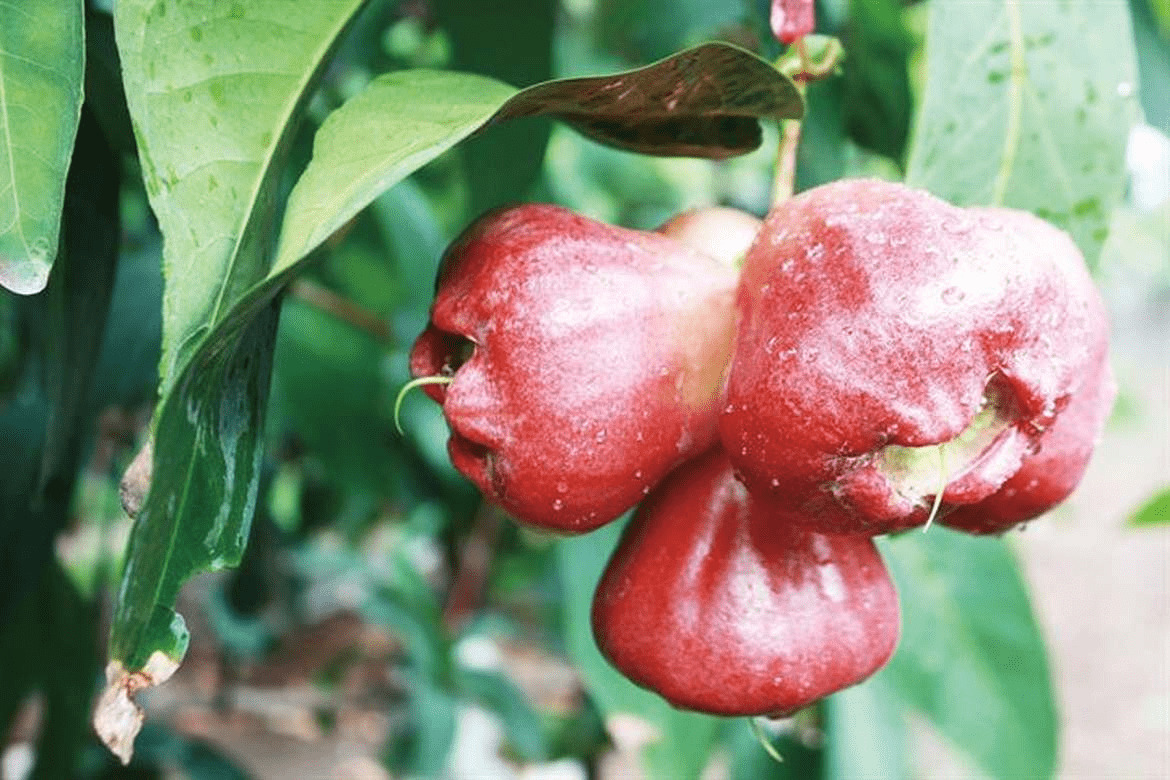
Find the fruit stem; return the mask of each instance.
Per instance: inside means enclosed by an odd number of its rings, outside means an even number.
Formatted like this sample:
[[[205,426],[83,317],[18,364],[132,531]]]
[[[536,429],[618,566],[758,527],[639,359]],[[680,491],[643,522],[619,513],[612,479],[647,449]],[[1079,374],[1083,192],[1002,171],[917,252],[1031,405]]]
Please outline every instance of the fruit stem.
[[[945,445],[938,446],[940,473],[939,485],[935,495],[931,511],[923,528],[923,533],[926,533],[930,528],[940,509],[942,500],[948,480],[946,461],[946,450]]]
[[[799,37],[777,63],[776,67],[792,79],[802,97],[806,96],[808,83],[828,77],[836,71],[843,57],[844,49],[836,38],[811,36],[819,47],[815,56],[810,53],[807,36]],[[786,120],[783,124],[777,159],[772,195],[772,205],[778,204],[792,197],[795,192],[795,184],[797,161],[797,152],[801,138],[801,120]]]
[[[405,435],[404,429],[402,428],[400,418],[400,409],[405,396],[410,391],[421,386],[431,385],[450,384],[455,377],[436,375],[434,376],[428,376],[418,377],[406,383],[400,390],[395,400],[393,411],[393,418],[396,429],[400,435]]]
[[[783,129],[778,151],[776,172],[772,194],[772,206],[781,203],[794,196],[797,161],[797,152],[801,135],[801,120],[784,120]]]
[[[784,759],[775,746],[764,732],[760,724],[758,719],[753,717],[748,719],[751,730],[757,740],[770,757],[778,763],[784,763]]]

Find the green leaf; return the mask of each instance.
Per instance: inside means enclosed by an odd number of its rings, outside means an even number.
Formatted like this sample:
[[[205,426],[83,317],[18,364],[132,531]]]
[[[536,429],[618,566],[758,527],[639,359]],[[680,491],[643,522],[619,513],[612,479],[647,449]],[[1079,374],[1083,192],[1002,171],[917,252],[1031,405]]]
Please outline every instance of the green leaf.
[[[909,131],[912,104],[909,83],[908,60],[912,47],[912,41],[902,22],[902,3],[897,0],[851,0],[849,26],[844,38],[846,53],[844,72],[845,97],[844,102],[845,118],[851,137],[864,147],[901,161]]]
[[[385,74],[328,118],[315,138],[313,159],[290,195],[272,280],[294,266],[386,189],[482,127],[513,118],[546,115],[562,119],[594,139],[629,150],[653,154],[723,157],[749,151],[761,142],[757,117],[795,118],[803,111],[800,97],[792,83],[764,61],[740,49],[724,44],[705,44],[642,69],[609,76],[552,81],[520,91],[487,77],[440,71],[414,70]]]
[[[1049,5],[1018,0],[940,0],[931,4],[926,50],[927,81],[909,157],[907,181],[960,205],[999,205],[1029,210],[1069,231],[1090,262],[1094,262],[1107,234],[1107,219],[1125,188],[1124,152],[1129,129],[1136,118],[1136,68],[1130,19],[1127,4],[1104,0],[1068,0],[1056,14]]]
[[[1166,488],[1154,496],[1135,512],[1129,519],[1128,524],[1135,527],[1170,524],[1170,488]]]
[[[66,177],[81,108],[84,67],[84,34],[82,0],[27,0],[0,4],[0,285],[19,294],[32,294],[44,289],[57,251]]]
[[[167,286],[163,317],[162,394],[164,398],[208,328],[221,319],[244,291],[267,274],[276,191],[288,145],[307,99],[340,35],[362,4],[362,0],[289,4],[280,0],[203,4],[168,4],[160,0],[120,0],[115,11],[115,30],[122,63],[127,100],[138,140],[140,161],[149,199],[165,240],[164,265]]]
[[[935,728],[993,778],[1051,777],[1055,771],[1058,723],[1045,648],[1015,559],[1002,539],[970,536],[935,526],[926,533],[908,532],[882,546],[899,590],[904,629],[898,651],[880,676],[900,701],[926,718]]]
[[[172,608],[180,586],[194,573],[237,565],[244,549],[256,500],[264,416],[278,313],[275,302],[249,323],[247,329],[226,339],[224,346],[188,364],[156,419],[155,440],[166,444],[166,450],[156,448],[150,488],[132,533],[110,639],[110,658],[127,670],[141,670],[158,651],[177,664],[185,652],[188,636],[184,621]]]
[[[615,725],[620,729],[623,721],[633,724],[635,731],[644,732],[650,740],[641,751],[648,777],[697,778],[707,763],[723,722],[719,719],[674,708],[664,699],[635,685],[608,663],[597,647],[591,631],[591,605],[596,586],[625,523],[612,523],[587,535],[561,540],[556,545],[557,562],[564,598],[563,634],[569,654],[583,677],[588,690],[602,712],[611,735]]]
[[[886,780],[907,780],[911,777],[907,746],[906,724],[899,702],[881,675],[829,697],[825,702],[827,724],[825,728],[826,778],[882,778]]]
[[[496,0],[491,3],[469,3],[464,0],[437,0],[433,5],[436,21],[449,36],[453,53],[450,69],[488,76],[510,84],[530,84],[552,79],[552,39],[558,2],[554,0]],[[546,119],[498,126],[469,140],[460,150],[469,186],[469,212],[477,215],[489,209],[523,200],[539,177],[552,124]]]
[[[144,181],[165,242],[160,403],[153,423],[154,453],[143,451],[149,489],[134,527],[111,631],[107,687],[94,718],[100,734],[127,761],[142,717],[129,698],[130,691],[167,679],[186,650],[188,631],[172,605],[179,588],[192,574],[239,563],[256,501],[264,419],[279,305],[271,295],[251,306],[248,318],[223,323],[234,302],[269,271],[279,181],[289,144],[306,101],[340,36],[362,5],[361,0],[291,4],[274,0],[213,4],[168,4],[159,0],[120,0],[115,11],[115,30]],[[221,325],[213,342],[204,338],[215,324]]]

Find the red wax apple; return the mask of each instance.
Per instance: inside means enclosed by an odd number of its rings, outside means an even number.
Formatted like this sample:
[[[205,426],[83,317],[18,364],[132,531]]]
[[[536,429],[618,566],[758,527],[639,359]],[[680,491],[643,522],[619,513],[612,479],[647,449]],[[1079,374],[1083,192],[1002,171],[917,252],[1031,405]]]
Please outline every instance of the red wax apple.
[[[561,531],[582,532],[606,523],[634,505],[677,464],[709,446],[715,438],[719,401],[734,328],[734,269],[662,235],[613,227],[550,205],[524,205],[488,213],[468,228],[448,249],[441,266],[430,324],[414,345],[410,363],[415,376],[449,376],[450,382],[425,388],[442,407],[452,432],[448,447],[454,465],[494,501],[525,522]]]
[[[1022,469],[1080,392],[1092,396],[1107,346],[1107,324],[1102,303],[1069,236],[1027,213],[1003,209],[957,208],[912,187],[872,180],[844,180],[813,189],[775,208],[746,258],[737,300],[741,316],[720,426],[724,444],[748,488],[824,531],[879,533],[924,523],[940,490],[942,513],[984,501]],[[1070,423],[1084,442],[1096,439],[1102,410],[1094,409],[1088,422]],[[1095,402],[1107,409],[1112,396],[1106,391]]]
[[[860,535],[845,536],[812,532],[754,501],[735,476],[725,454],[717,447],[680,468],[650,494],[634,516],[598,585],[592,611],[593,630],[602,653],[625,675],[679,707],[723,715],[786,715],[820,698],[865,679],[883,665],[893,653],[899,634],[899,606],[894,588],[871,538]]]
[[[763,224],[761,220],[749,213],[729,207],[712,206],[684,211],[657,228],[658,232],[690,246],[723,262],[730,267],[739,267]]]

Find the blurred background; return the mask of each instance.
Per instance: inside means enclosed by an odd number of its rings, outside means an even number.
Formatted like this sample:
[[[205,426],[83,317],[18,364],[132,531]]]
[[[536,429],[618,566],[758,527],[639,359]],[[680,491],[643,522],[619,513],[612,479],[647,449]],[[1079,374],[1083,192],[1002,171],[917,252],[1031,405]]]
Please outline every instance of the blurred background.
[[[744,721],[675,723],[682,733],[718,730],[696,740],[700,754],[647,759],[641,748],[660,737],[661,713],[608,717],[598,700],[596,660],[580,650],[593,581],[615,537],[616,527],[571,544],[520,528],[480,498],[446,460],[446,425],[437,406],[418,393],[406,397],[399,436],[391,416],[397,391],[409,378],[406,355],[425,322],[442,248],[476,215],[493,206],[523,200],[553,201],[605,222],[650,229],[685,208],[722,203],[763,216],[769,203],[778,131],[769,125],[759,152],[724,162],[649,158],[607,149],[548,121],[526,120],[478,135],[392,189],[331,240],[324,257],[293,285],[283,306],[268,423],[268,456],[248,552],[240,569],[199,577],[184,590],[179,607],[191,627],[192,645],[176,677],[143,699],[149,716],[132,767],[122,771],[86,733],[61,736],[81,742],[85,777],[592,778],[659,776],[663,766],[714,778],[834,776],[825,747],[835,728],[877,731],[870,744],[884,744],[880,724],[832,723],[832,707],[766,729],[785,751],[785,765],[771,762]],[[1170,777],[1170,452],[1170,7],[1164,0],[1131,0],[1145,120],[1129,135],[1129,191],[1094,271],[1111,311],[1120,399],[1088,473],[1072,501],[1011,536],[1045,641],[1061,720],[1059,777]],[[382,71],[415,66],[480,71],[517,85],[638,66],[707,39],[730,40],[774,60],[781,52],[767,30],[767,0],[506,0],[493,4],[406,0],[374,4],[348,37],[311,108],[316,123]],[[94,435],[55,554],[71,610],[58,616],[83,648],[60,662],[96,671],[130,522],[121,510],[117,482],[144,438],[156,391],[161,299],[160,238],[130,158],[122,192],[123,249],[92,400]],[[845,176],[900,177],[920,76],[926,4],[830,0],[818,3],[819,31],[842,37],[849,59],[843,74],[812,86],[798,166],[799,189]],[[909,777],[980,777],[980,770],[927,723],[910,715],[903,751]],[[52,692],[44,689],[15,703],[0,757],[0,778],[25,778]],[[30,312],[6,292],[0,299],[0,385],[8,395],[19,382],[32,343]],[[88,711],[93,690],[83,674],[72,704]],[[308,160],[313,127],[308,127],[293,154]],[[104,34],[98,17],[91,34],[99,58]]]

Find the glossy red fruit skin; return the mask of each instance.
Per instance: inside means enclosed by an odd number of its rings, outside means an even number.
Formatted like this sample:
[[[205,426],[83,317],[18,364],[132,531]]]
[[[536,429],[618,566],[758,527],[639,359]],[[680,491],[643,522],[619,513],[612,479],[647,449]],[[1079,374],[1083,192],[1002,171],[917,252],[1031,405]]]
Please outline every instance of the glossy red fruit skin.
[[[774,209],[746,258],[737,299],[741,317],[720,427],[723,442],[749,489],[808,519],[820,530],[878,534],[924,523],[937,490],[914,496],[901,492],[880,467],[881,451],[889,445],[919,447],[951,441],[972,422],[988,394],[998,394],[1011,422],[972,463],[950,465],[942,511],[986,500],[1014,474],[1088,378],[1107,347],[1108,328],[1103,306],[1078,251],[1066,234],[1027,213],[1002,209],[961,209],[907,186],[872,180],[842,180],[804,193]]]
[[[593,601],[592,622],[597,645],[612,664],[633,681],[661,695],[677,707],[722,715],[786,715],[820,698],[865,679],[886,663],[896,647],[900,629],[898,596],[871,538],[859,535],[845,536],[813,533],[756,503],[734,475],[726,455],[717,447],[681,467],[649,495],[631,520],[600,581]]]
[[[524,522],[562,532],[584,532],[612,520],[641,500],[673,467],[714,442],[720,394],[734,330],[735,271],[665,236],[604,225],[557,206],[528,204],[491,212],[473,223],[447,250],[441,267],[429,326],[415,343],[410,363],[414,376],[450,375],[452,383],[425,388],[442,407],[452,433],[447,447],[454,466],[476,484],[486,496]]]

